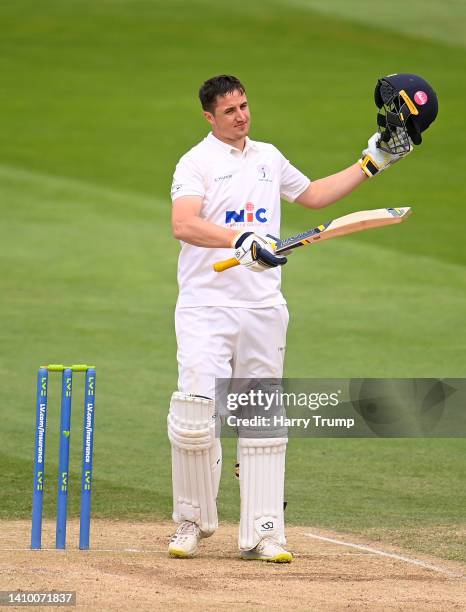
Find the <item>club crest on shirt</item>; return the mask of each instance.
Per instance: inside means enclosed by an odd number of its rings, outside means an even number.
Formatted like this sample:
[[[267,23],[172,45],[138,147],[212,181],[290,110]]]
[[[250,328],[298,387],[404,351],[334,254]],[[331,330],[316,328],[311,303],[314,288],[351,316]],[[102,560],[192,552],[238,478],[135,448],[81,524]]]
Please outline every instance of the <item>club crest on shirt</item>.
[[[258,174],[258,180],[264,182],[272,182],[271,174],[271,170],[269,166],[265,164],[261,164],[257,166]]]

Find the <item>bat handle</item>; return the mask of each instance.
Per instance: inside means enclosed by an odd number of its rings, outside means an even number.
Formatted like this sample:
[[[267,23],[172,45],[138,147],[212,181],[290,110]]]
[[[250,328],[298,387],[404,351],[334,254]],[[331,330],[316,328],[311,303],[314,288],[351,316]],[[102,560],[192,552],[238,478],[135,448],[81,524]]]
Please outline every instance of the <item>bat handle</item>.
[[[229,259],[217,262],[213,265],[213,269],[217,272],[222,272],[228,269],[236,266],[240,264],[240,262],[235,258],[231,258]]]

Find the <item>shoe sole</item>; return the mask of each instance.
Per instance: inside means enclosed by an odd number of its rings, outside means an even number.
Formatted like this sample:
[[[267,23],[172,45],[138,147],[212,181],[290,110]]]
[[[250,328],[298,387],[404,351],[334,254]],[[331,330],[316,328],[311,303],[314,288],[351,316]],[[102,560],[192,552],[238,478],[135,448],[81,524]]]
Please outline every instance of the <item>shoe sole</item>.
[[[173,548],[168,551],[170,557],[175,558],[182,558],[184,559],[193,557],[194,553],[191,554],[181,549],[180,549]]]
[[[246,560],[254,560],[267,562],[278,563],[288,563],[292,562],[293,558],[292,553],[281,553],[271,558],[256,556],[241,556],[241,559]]]

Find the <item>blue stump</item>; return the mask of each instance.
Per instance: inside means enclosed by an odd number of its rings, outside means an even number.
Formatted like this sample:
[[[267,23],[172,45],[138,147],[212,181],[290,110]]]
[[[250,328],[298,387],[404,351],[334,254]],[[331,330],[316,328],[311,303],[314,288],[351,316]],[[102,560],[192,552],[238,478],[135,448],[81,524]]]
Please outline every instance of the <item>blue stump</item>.
[[[43,502],[43,494],[45,474],[45,453],[46,431],[47,402],[48,394],[48,370],[45,368],[40,368],[38,372],[36,410],[35,441],[34,469],[33,492],[32,524],[31,535],[31,549],[41,549],[42,524]]]
[[[95,387],[96,381],[96,370],[90,367],[86,372],[84,410],[83,441],[82,472],[81,502],[80,513],[80,527],[79,548],[84,550],[89,548],[92,483],[93,457],[94,431]]]

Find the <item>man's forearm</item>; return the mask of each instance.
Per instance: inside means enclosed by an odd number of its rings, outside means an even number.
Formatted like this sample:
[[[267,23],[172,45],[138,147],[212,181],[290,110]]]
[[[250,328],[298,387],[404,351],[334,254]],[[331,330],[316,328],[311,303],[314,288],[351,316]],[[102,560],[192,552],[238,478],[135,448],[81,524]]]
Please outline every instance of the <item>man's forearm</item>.
[[[325,207],[341,199],[350,193],[357,187],[367,180],[367,176],[363,172],[359,164],[357,163],[337,173],[312,182],[308,188],[295,201],[306,207],[317,209]]]
[[[232,240],[238,231],[233,230],[219,226],[198,216],[191,216],[173,225],[174,236],[178,239],[193,245],[210,248],[226,248],[231,247]]]

